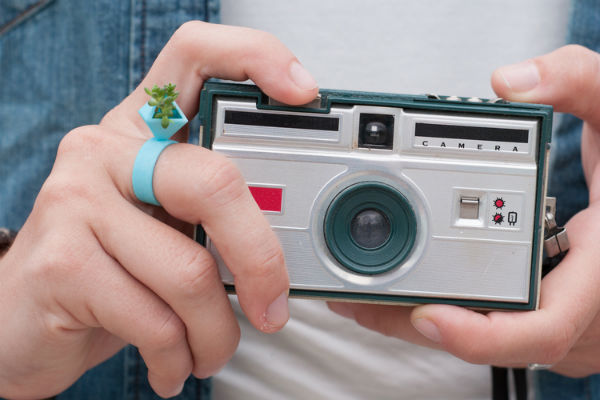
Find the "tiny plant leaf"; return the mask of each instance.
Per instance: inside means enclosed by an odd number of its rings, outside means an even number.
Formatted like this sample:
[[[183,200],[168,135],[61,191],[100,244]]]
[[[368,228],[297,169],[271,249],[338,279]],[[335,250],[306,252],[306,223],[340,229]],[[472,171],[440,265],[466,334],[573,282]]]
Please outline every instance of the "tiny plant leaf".
[[[155,84],[152,89],[144,88],[145,92],[152,97],[148,102],[148,105],[152,107],[156,107],[156,112],[153,118],[161,119],[161,126],[166,129],[170,122],[169,117],[173,116],[174,104],[173,104],[179,93],[175,91],[176,86],[170,83],[160,88]]]

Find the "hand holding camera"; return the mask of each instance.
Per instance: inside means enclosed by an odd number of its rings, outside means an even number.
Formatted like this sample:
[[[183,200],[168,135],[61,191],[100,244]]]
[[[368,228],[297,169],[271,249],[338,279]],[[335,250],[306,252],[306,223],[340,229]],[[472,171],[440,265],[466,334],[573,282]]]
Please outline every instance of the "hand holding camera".
[[[600,233],[597,222],[600,218],[598,199],[600,184],[597,174],[600,156],[599,122],[597,104],[600,94],[597,75],[599,54],[578,46],[567,46],[549,54],[514,66],[503,67],[493,74],[492,84],[497,94],[508,100],[550,104],[558,111],[572,113],[585,121],[582,135],[582,153],[583,165],[590,192],[590,205],[567,223],[571,248],[569,253],[557,267],[542,280],[540,310],[522,313],[508,312],[491,312],[486,314],[447,305],[427,305],[408,310],[390,306],[338,303],[329,303],[330,308],[342,315],[356,319],[360,324],[388,335],[445,350],[469,362],[507,366],[525,366],[530,363],[551,364],[554,371],[570,376],[585,376],[600,371],[598,363],[600,348],[598,333],[600,329],[600,294],[599,248],[597,244]]]
[[[240,330],[210,254],[181,231],[193,223],[203,223],[235,272],[241,302],[251,324],[265,333],[278,331],[288,320],[287,298],[288,279],[279,243],[255,204],[238,172],[224,157],[193,145],[175,144],[164,151],[154,170],[154,192],[166,211],[140,203],[133,195],[131,179],[135,155],[151,134],[136,111],[148,100],[143,88],[173,81],[181,91],[178,101],[184,113],[191,117],[196,111],[199,92],[206,78],[213,76],[244,80],[250,77],[281,102],[301,104],[315,97],[317,87],[290,52],[271,35],[253,30],[191,22],[181,27],[168,43],[139,87],[117,107],[108,113],[99,125],[77,128],[63,139],[53,170],[37,199],[35,207],[10,250],[0,260],[0,284],[3,295],[0,312],[3,328],[0,334],[0,396],[14,398],[40,398],[59,394],[87,370],[110,357],[129,342],[137,346],[148,367],[150,384],[161,397],[176,395],[191,372],[200,378],[212,375],[227,362],[237,347]]]

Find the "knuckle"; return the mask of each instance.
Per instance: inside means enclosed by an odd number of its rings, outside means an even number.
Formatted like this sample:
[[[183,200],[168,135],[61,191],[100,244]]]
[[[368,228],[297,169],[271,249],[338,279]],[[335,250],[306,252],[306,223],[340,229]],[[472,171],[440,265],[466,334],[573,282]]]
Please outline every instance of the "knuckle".
[[[56,277],[64,276],[68,274],[67,270],[69,265],[74,265],[74,263],[67,258],[69,257],[61,254],[60,257],[54,253],[50,253],[42,262],[36,263],[34,265],[30,272],[35,281],[43,281],[49,283],[56,280]]]
[[[55,338],[60,337],[61,333],[63,333],[64,327],[65,326],[61,318],[60,318],[54,313],[46,312],[42,314],[41,323],[43,328],[42,331],[46,338],[49,343],[54,342]]]
[[[568,81],[568,86],[572,89],[565,93],[565,98],[559,102],[568,108],[573,113],[580,115],[586,115],[594,111],[596,105],[596,101],[589,101],[600,93],[600,55],[597,53],[581,45],[570,44],[556,51],[561,60],[567,60],[562,63],[557,63],[551,59],[543,62],[546,70],[554,70],[561,73],[561,76],[565,76]],[[557,67],[551,66],[548,64],[559,65],[566,63],[568,63],[568,74],[564,70],[556,70]],[[577,93],[576,97],[573,93]]]
[[[45,310],[39,313],[40,318],[39,319],[41,326],[41,331],[42,337],[45,343],[59,343],[64,341],[65,332],[71,331],[74,326],[70,316],[65,316],[68,314],[64,312],[58,312],[51,310]]]
[[[215,154],[216,157],[206,166],[204,177],[204,182],[201,189],[202,190],[201,197],[214,207],[218,208],[227,206],[233,203],[247,194],[247,187],[241,173],[231,161],[223,156]]]
[[[83,142],[82,138],[85,131],[84,128],[76,128],[65,135],[60,142],[58,148],[57,157],[60,157],[61,155],[68,154],[78,151]]]
[[[272,58],[273,53],[279,56],[287,54],[287,49],[277,37],[271,33],[250,28],[239,28],[240,30],[239,35],[241,39],[236,50],[239,58],[245,65],[250,65],[263,62],[264,60]]]
[[[255,261],[251,268],[252,274],[259,279],[267,280],[278,273],[285,265],[285,258],[282,250],[277,241],[265,241],[266,248],[263,246],[258,255],[254,257]]]
[[[568,53],[569,55],[577,57],[578,56],[584,56],[586,57],[590,55],[595,54],[595,52],[589,49],[588,48],[578,44],[569,44],[563,47],[563,51]]]
[[[576,75],[576,79],[579,84],[581,89],[589,89],[590,82],[597,82],[599,77],[600,67],[599,63],[600,59],[598,54],[582,46],[576,45],[570,45],[569,51],[571,54],[572,59],[577,60],[577,69],[574,71]]]
[[[25,269],[30,277],[32,282],[43,282],[49,285],[55,283],[64,284],[65,280],[73,280],[82,273],[81,272],[93,257],[95,253],[86,246],[75,244],[76,240],[70,240],[69,234],[57,232],[56,234],[45,235],[36,247],[32,261]]]
[[[266,44],[277,44],[281,43],[277,37],[273,34],[265,31],[248,28],[243,28],[246,32],[250,38],[250,40],[256,44],[255,48],[256,47],[262,47]]]
[[[200,294],[205,295],[210,292],[215,282],[219,280],[215,261],[206,251],[196,251],[188,262],[183,263],[177,278],[177,286],[180,295],[186,298],[196,298]]]
[[[168,42],[168,46],[179,53],[178,57],[182,57],[187,62],[193,62],[198,54],[202,57],[203,50],[202,47],[205,47],[207,42],[204,40],[197,40],[200,38],[210,36],[210,32],[205,31],[210,28],[215,29],[218,27],[202,21],[194,20],[183,23],[173,34]]]
[[[198,31],[199,29],[203,29],[207,24],[205,22],[196,20],[191,20],[193,21],[188,21],[180,25],[172,35],[172,40],[178,42],[183,41],[187,41],[191,37],[197,37]]]
[[[180,26],[176,30],[171,37],[169,41],[169,46],[179,47],[183,46],[185,47],[191,44],[189,40],[190,36],[194,37],[195,35],[192,34],[192,31],[196,30],[199,24],[203,23],[199,21],[189,21],[184,23]]]
[[[37,202],[42,204],[46,207],[72,205],[77,204],[80,206],[85,206],[94,203],[96,198],[94,187],[80,178],[58,172],[52,174],[44,184],[38,195]]]
[[[167,309],[163,318],[163,322],[154,332],[147,344],[149,346],[156,350],[168,350],[177,347],[181,342],[185,340],[186,334],[186,329],[184,324],[174,311],[170,309]]]
[[[51,174],[40,190],[36,203],[43,203],[45,207],[55,205],[63,206],[67,204],[71,205],[78,204],[82,206],[89,205],[96,202],[98,192],[97,187],[93,182],[97,181],[91,176],[96,173],[94,158],[98,157],[98,150],[104,143],[102,136],[97,134],[97,130],[92,127],[82,127],[69,132],[61,141],[58,149],[56,162]],[[73,173],[76,169],[77,173]]]
[[[97,151],[97,146],[100,145],[104,135],[98,135],[97,132],[96,126],[83,126],[74,129],[65,135],[59,144],[57,155],[57,158],[75,153],[76,154],[80,154],[84,152],[93,152]]]

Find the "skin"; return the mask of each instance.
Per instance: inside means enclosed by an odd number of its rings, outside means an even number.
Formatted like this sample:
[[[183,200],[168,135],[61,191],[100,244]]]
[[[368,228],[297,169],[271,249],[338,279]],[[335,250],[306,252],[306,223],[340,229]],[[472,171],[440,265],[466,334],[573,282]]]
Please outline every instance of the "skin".
[[[179,393],[187,376],[210,377],[230,359],[239,342],[239,328],[210,253],[180,231],[201,223],[234,273],[239,298],[247,318],[258,329],[267,333],[278,331],[288,320],[287,295],[289,282],[280,245],[252,198],[238,170],[224,157],[188,143],[172,145],[161,154],[154,172],[154,192],[164,209],[137,202],[131,187],[131,172],[137,152],[151,133],[136,111],[149,99],[142,88],[173,82],[180,91],[178,103],[188,117],[194,116],[203,82],[210,77],[255,81],[269,95],[288,104],[304,104],[316,96],[318,90],[312,78],[303,72],[294,55],[271,35],[253,30],[193,22],[185,24],[174,34],[139,87],[105,116],[99,125],[81,127],[67,134],[61,142],[53,170],[40,192],[32,212],[10,250],[0,259],[0,320],[4,321],[0,334],[0,397],[25,399],[53,396],[68,387],[84,372],[112,356],[128,342],[138,347],[149,369],[148,378],[155,392],[165,398]]]
[[[500,68],[492,75],[492,86],[499,96],[512,101],[552,104],[558,112],[571,113],[584,120],[582,135],[582,162],[590,194],[588,207],[573,217],[567,224],[571,248],[567,256],[542,282],[540,309],[532,312],[495,312],[483,313],[448,305],[423,305],[415,308],[343,303],[329,303],[330,309],[370,329],[414,343],[444,350],[468,362],[506,366],[522,366],[532,363],[553,364],[553,371],[572,377],[581,377],[600,372],[600,247],[597,242],[600,232],[600,152],[600,117],[597,100],[600,96],[600,55],[583,47],[571,45],[518,65]]]

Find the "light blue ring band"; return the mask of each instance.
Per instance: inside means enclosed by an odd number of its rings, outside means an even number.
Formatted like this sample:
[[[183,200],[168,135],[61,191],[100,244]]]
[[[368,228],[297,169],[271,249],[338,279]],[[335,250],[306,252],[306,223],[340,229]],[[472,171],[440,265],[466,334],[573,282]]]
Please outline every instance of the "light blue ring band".
[[[132,175],[132,183],[134,193],[139,200],[146,203],[161,206],[154,194],[153,187],[153,176],[155,165],[162,151],[168,146],[178,142],[171,140],[161,140],[154,137],[146,141],[140,149],[134,163]]]

